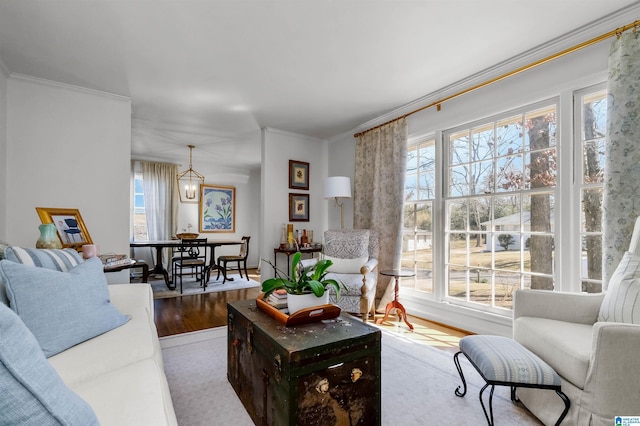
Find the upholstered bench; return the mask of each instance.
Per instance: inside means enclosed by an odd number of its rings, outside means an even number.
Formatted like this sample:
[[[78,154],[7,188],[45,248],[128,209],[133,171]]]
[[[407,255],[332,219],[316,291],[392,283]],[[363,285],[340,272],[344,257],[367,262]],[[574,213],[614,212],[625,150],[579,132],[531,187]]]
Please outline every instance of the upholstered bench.
[[[454,391],[457,396],[462,397],[466,394],[467,386],[460,364],[459,355],[464,354],[486,382],[485,386],[480,390],[479,397],[484,413],[489,425],[493,425],[493,418],[492,401],[495,385],[511,386],[511,400],[516,402],[516,387],[524,387],[554,390],[564,402],[565,408],[555,425],[560,424],[568,412],[570,405],[569,399],[561,390],[561,381],[559,375],[544,361],[517,342],[507,337],[496,336],[473,335],[462,338],[459,343],[460,351],[454,355],[454,362],[459,373],[463,384],[463,390],[460,392],[460,386]],[[483,391],[491,385],[489,400],[489,414],[483,400]]]

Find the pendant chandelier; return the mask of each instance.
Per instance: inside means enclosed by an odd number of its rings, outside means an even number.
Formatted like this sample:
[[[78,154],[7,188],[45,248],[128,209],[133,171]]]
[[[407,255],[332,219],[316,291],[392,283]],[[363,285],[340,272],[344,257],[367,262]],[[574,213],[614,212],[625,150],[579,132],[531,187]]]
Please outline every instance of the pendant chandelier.
[[[195,146],[193,145],[188,145],[190,151],[189,158],[189,168],[186,170],[177,174],[177,181],[180,198],[180,202],[185,203],[198,203],[199,201],[200,185],[204,184],[204,176],[199,173],[192,168],[192,151]]]

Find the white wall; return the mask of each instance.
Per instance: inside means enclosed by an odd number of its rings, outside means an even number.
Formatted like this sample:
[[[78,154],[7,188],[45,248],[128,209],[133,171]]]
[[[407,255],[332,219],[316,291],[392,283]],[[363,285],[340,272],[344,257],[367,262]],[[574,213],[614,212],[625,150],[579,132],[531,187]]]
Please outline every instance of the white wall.
[[[336,137],[328,141],[328,172],[327,176],[346,176],[351,179],[352,193],[352,198],[354,195],[354,175],[355,153],[355,144],[356,140],[353,136],[353,132],[349,132]],[[340,208],[335,206],[335,199],[327,201],[328,215],[328,229],[340,229]],[[349,229],[353,228],[353,199],[342,198],[338,201],[344,204],[344,225],[345,229]]]
[[[4,66],[0,58],[0,240],[6,240],[7,224],[6,218],[7,200],[7,171],[8,167],[7,150],[7,80],[9,73]]]
[[[314,240],[318,240],[327,227],[327,200],[323,199],[324,181],[327,175],[327,167],[326,163],[327,151],[326,142],[304,136],[273,129],[263,129],[262,136],[261,220],[260,258],[273,262],[274,257],[273,249],[279,245],[282,225],[286,223],[294,223],[294,229],[310,229],[314,231]],[[296,160],[310,163],[309,191],[290,189],[288,185],[289,174],[289,160]],[[289,214],[288,199],[289,193],[309,194],[310,198],[309,206],[310,210],[309,222],[289,222]],[[273,276],[273,269],[267,264],[263,263],[261,269],[264,278]],[[284,262],[284,258],[281,254],[278,260]],[[279,267],[285,263],[279,263]]]
[[[78,208],[93,242],[99,245],[102,252],[129,253],[129,217],[130,195],[129,187],[131,115],[131,103],[127,98],[31,78],[12,75],[8,80],[7,101],[6,206],[3,210],[6,217],[6,240],[13,244],[33,247],[38,236],[39,219],[35,207]],[[126,272],[108,274],[109,282],[127,280]]]

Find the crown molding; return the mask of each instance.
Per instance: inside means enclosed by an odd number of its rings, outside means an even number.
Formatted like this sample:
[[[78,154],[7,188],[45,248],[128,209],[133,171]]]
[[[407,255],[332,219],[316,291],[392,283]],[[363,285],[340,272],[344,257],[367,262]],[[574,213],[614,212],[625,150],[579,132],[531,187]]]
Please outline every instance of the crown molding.
[[[40,78],[18,73],[11,73],[9,78],[12,79],[29,82],[41,85],[60,88],[73,91],[94,95],[105,97],[125,102],[131,102],[131,98],[127,96],[115,94],[98,90],[83,87],[60,82]]]
[[[626,7],[540,45],[467,77],[412,101],[364,123],[351,130],[352,134],[368,130],[376,126],[414,111],[424,106],[463,90],[554,54],[630,23],[637,19],[640,9],[640,1],[637,1]]]

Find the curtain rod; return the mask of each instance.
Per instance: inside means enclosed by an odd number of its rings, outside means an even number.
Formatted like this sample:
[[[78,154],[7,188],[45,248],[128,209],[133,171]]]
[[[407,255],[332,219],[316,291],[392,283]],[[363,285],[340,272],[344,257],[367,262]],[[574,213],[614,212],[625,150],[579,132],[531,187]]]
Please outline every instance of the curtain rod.
[[[441,108],[441,104],[448,101],[481,88],[492,84],[523,72],[561,57],[597,43],[614,36],[620,37],[622,33],[632,28],[637,29],[640,25],[640,20],[637,20],[632,23],[626,25],[569,48],[506,73],[478,84],[414,110],[396,118],[387,121],[364,131],[359,132],[353,135],[356,138],[366,133],[407,117],[436,105],[438,112]]]

